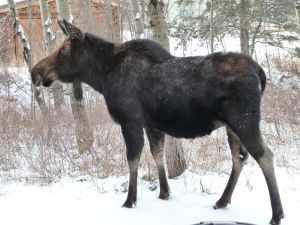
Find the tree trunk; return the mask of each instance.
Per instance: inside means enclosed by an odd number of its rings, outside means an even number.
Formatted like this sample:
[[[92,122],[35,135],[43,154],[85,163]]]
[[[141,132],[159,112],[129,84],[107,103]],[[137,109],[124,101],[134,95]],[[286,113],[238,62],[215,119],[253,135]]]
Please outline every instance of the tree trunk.
[[[210,17],[210,50],[212,54],[214,51],[214,0],[211,0]]]
[[[152,39],[156,41],[161,44],[164,48],[168,50],[170,49],[168,31],[167,24],[165,20],[164,11],[164,4],[163,0],[150,0],[148,6],[148,16],[150,24],[152,31]]]
[[[263,19],[262,16],[261,16],[259,20],[259,22],[252,36],[251,43],[251,45],[249,47],[249,54],[252,56],[254,52],[255,48],[255,44],[256,42],[257,36],[261,28],[262,24],[263,21],[261,20]]]
[[[24,32],[24,30],[21,24],[20,23],[18,14],[14,0],[7,0],[8,4],[9,4],[12,15],[14,22],[13,24],[15,31],[19,38],[23,47],[23,53],[24,59],[28,67],[29,71],[31,70],[32,66],[32,57],[30,43],[28,42]],[[41,111],[44,116],[48,116],[49,115],[49,111],[44,100],[42,96],[42,89],[40,89],[32,85],[34,95],[35,99],[38,104]],[[31,3],[30,1],[29,4]]]
[[[76,83],[76,80],[73,84],[72,93],[72,95],[70,95],[71,106],[74,119],[76,124],[75,133],[77,141],[79,151],[81,154],[86,153],[90,151],[94,140],[93,137],[93,129],[92,129],[85,105],[81,83]],[[76,99],[75,96],[75,92],[76,94]]]
[[[73,84],[72,93],[70,96],[71,105],[74,119],[76,125],[75,129],[75,133],[79,151],[82,154],[91,150],[91,147],[93,143],[93,131],[86,111],[85,104],[83,97],[83,93],[81,84],[75,81]],[[71,13],[70,0],[56,0],[58,13],[58,19],[62,20],[63,19],[68,20],[66,21],[72,22]],[[63,40],[66,37],[62,37]],[[76,93],[76,99],[75,96],[75,91]]]
[[[139,4],[138,0],[131,0],[131,6],[133,14],[134,20],[135,30],[135,34],[136,38],[140,38],[144,31],[144,26],[142,16],[140,11]]]
[[[164,2],[161,0],[150,0],[148,6],[148,16],[152,30],[153,39],[159,43],[169,51],[170,49],[169,41],[167,24],[165,20],[164,13],[163,8],[164,10]],[[180,139],[176,139],[167,135],[166,134],[165,143],[165,153],[168,171],[169,178],[174,178],[182,174],[186,168],[186,162],[183,149],[182,144]]]
[[[249,4],[248,0],[240,0],[240,40],[241,52],[245,54],[249,54],[249,24],[247,16],[248,14]]]
[[[111,4],[111,1],[107,0],[104,0],[105,11],[107,20],[107,25],[108,31],[107,29],[108,38],[110,41],[115,42],[120,42],[121,38],[120,31],[120,25],[118,20],[118,16],[116,16],[115,12]]]
[[[48,0],[39,0],[40,2],[40,9],[42,22],[44,37],[47,55],[51,53],[55,48],[55,38],[56,38],[52,31],[52,26],[51,15],[48,4]],[[57,81],[55,81],[52,86],[53,87],[54,103],[55,108],[57,113],[61,115],[61,107],[65,104],[63,92],[63,86],[61,82]]]
[[[168,172],[168,176],[171,180],[172,179],[180,175],[186,170],[187,166],[184,154],[182,143],[180,139],[177,139],[168,135],[166,135],[165,142],[165,153],[167,165]]]
[[[298,0],[297,0],[295,8],[296,10],[297,19],[298,27],[298,34],[300,38],[300,1]]]
[[[76,4],[81,10],[77,12],[79,13],[76,15],[81,22],[81,24],[84,24],[82,31],[86,31],[97,34],[101,34],[104,32],[99,28],[99,24],[97,24],[96,18],[94,14],[93,15],[92,1],[80,0],[72,0],[72,2]]]

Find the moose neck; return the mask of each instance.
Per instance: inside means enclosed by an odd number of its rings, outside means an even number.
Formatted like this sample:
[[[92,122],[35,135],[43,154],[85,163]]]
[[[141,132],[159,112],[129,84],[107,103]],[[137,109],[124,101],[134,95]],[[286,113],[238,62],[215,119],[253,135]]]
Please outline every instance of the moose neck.
[[[81,81],[89,85],[98,92],[103,93],[103,92],[105,85],[106,73],[109,59],[110,59],[113,53],[114,45],[113,43],[106,41],[92,34],[88,33],[86,33],[85,37],[86,37],[88,52],[89,50],[89,58],[87,67],[87,71],[82,74],[81,79]]]

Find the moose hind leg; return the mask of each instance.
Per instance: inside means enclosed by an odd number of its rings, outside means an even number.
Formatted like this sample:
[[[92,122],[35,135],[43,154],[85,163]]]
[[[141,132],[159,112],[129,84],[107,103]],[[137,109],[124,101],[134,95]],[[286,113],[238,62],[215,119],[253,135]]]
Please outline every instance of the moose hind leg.
[[[159,179],[160,187],[160,191],[159,198],[162,199],[168,199],[170,195],[170,191],[166,175],[163,158],[164,158],[164,139],[165,135],[162,133],[154,129],[150,128],[146,128],[146,132],[149,142],[150,146],[150,150],[154,159],[157,168]]]
[[[272,210],[272,216],[270,224],[275,225],[280,224],[280,220],[284,217],[284,215],[279,192],[275,175],[273,159],[273,154],[265,144],[261,135],[259,127],[260,114],[259,107],[257,107],[257,110],[252,110],[256,108],[252,106],[248,113],[243,112],[242,114],[240,110],[228,109],[226,116],[229,125],[239,138],[242,144],[247,150],[252,157],[256,160],[263,172],[268,188],[271,202]]]
[[[275,225],[276,225],[280,224],[280,220],[285,217],[284,216],[284,215],[277,183],[275,173],[273,159],[273,154],[269,148],[263,143],[263,140],[261,140],[261,146],[264,150],[264,154],[260,157],[256,159],[264,175],[269,191],[272,209],[272,217],[270,223],[270,224]]]
[[[254,135],[250,138],[244,140],[244,144],[248,151],[258,163],[262,171],[266,181],[268,187],[271,204],[272,210],[272,217],[269,224],[275,225],[279,225],[281,220],[284,216],[283,209],[281,201],[277,183],[275,174],[273,158],[273,154],[269,148],[265,144],[259,132],[258,136]]]
[[[214,207],[215,209],[222,208],[226,207],[231,201],[231,198],[235,187],[241,172],[245,163],[249,156],[249,155],[245,148],[241,144],[239,139],[233,131],[227,126],[227,133],[229,145],[231,150],[232,158],[232,169],[229,180],[223,193],[221,197],[216,203]]]
[[[121,127],[126,146],[126,152],[129,168],[130,173],[129,176],[129,186],[127,198],[124,204],[123,203],[123,207],[130,208],[134,205],[136,204],[137,196],[137,182],[138,166],[140,159],[143,146],[144,145],[143,128],[139,126],[131,125],[123,125]]]

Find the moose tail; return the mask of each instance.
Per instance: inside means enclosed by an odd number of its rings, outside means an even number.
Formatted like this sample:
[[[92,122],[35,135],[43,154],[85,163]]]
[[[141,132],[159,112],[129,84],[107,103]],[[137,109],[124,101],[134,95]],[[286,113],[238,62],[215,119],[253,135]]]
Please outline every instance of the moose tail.
[[[259,65],[258,75],[260,80],[261,86],[261,91],[262,95],[265,89],[266,83],[266,75],[262,67],[260,66]]]

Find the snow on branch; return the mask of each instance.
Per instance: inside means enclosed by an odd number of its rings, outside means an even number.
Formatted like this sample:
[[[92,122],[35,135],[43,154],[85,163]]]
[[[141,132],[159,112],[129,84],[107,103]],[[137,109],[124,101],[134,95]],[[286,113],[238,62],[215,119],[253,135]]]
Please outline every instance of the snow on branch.
[[[14,0],[7,0],[8,4],[9,4],[10,8],[13,18],[14,22],[13,24],[15,31],[19,37],[20,40],[23,46],[23,52],[26,63],[28,64],[28,62],[30,51],[30,45],[26,38],[24,30],[20,22],[16,8],[16,6]]]
[[[47,20],[46,20],[44,25],[45,27],[46,32],[45,33],[45,39],[47,43],[46,43],[47,45],[49,41],[54,42],[56,38],[56,37],[53,32],[52,30],[52,26],[51,15],[49,12],[48,16]]]
[[[51,12],[49,8],[48,1],[46,0],[40,0],[40,5],[42,20],[44,32],[44,35],[45,43],[47,47],[47,52],[48,54],[52,52],[55,45],[56,36],[54,34],[52,28]]]
[[[18,14],[14,0],[7,0],[8,4],[9,4],[12,15],[14,21],[13,26],[23,46],[23,55],[26,62],[30,71],[31,68],[29,67],[31,67],[30,58],[29,59],[31,52],[30,45],[26,38],[24,30],[21,24],[19,19]],[[43,114],[43,115],[47,116],[48,114],[48,109],[46,105],[44,100],[41,95],[41,90],[38,88],[34,86],[33,85],[34,95],[36,100]]]
[[[74,22],[74,18],[72,14],[71,14],[69,19],[69,23],[73,24]]]

